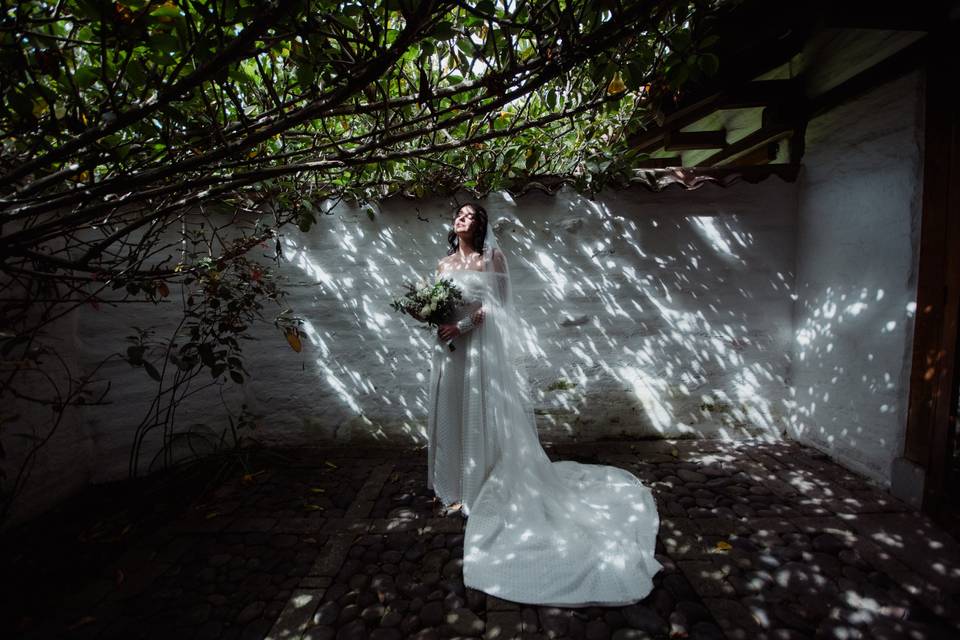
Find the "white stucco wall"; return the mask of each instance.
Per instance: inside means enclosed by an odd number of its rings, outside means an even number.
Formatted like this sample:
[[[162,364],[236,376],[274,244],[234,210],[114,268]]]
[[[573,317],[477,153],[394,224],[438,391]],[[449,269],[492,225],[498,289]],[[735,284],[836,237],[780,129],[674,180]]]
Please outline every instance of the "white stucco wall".
[[[485,201],[509,259],[520,313],[533,328],[546,357],[527,364],[544,439],[590,439],[625,435],[633,437],[778,435],[785,429],[794,254],[795,186],[773,177],[762,183],[651,193],[642,189],[611,193],[593,202],[566,191],[554,196],[534,193],[515,201],[501,194]],[[245,344],[246,364],[252,378],[225,396],[235,413],[242,401],[260,418],[256,437],[269,443],[312,444],[326,440],[425,443],[429,335],[387,306],[405,280],[430,273],[444,252],[450,205],[444,200],[413,202],[399,199],[386,202],[371,219],[366,210],[338,207],[307,234],[288,229],[283,238],[289,304],[304,320],[304,350],[297,355],[272,325],[256,330],[258,340]],[[84,420],[94,446],[93,480],[124,477],[134,427],[146,410],[154,387],[144,371],[117,360],[102,371],[114,381],[110,406],[85,409]],[[156,326],[161,336],[177,317],[177,306],[170,303],[156,307],[125,307],[83,311],[76,330],[82,358],[90,366],[112,351],[123,350],[130,326]],[[204,391],[178,409],[178,429],[202,422],[222,429],[220,395]],[[546,390],[563,378],[573,388]]]
[[[891,461],[901,454],[906,419],[913,325],[922,179],[922,77],[918,71],[887,84],[808,123],[804,168],[798,190],[797,286],[793,378],[796,407],[790,430],[793,437],[821,448],[846,465],[882,483],[889,483]]]

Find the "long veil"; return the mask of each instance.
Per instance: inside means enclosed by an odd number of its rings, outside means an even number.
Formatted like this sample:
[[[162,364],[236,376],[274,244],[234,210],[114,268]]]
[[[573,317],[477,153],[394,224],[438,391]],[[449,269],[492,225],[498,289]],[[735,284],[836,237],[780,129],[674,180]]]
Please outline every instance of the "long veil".
[[[652,588],[652,576],[662,567],[654,556],[659,519],[651,492],[630,472],[611,466],[582,464],[570,461],[551,462],[540,444],[529,390],[521,358],[533,349],[515,308],[507,257],[501,249],[490,220],[483,245],[483,269],[488,285],[483,303],[486,315],[479,327],[479,341],[473,343],[480,357],[483,430],[464,436],[486,438],[480,449],[486,452],[485,465],[491,468],[468,511],[464,545],[464,584],[498,597],[518,602],[566,606],[617,605],[633,603],[645,597]]]

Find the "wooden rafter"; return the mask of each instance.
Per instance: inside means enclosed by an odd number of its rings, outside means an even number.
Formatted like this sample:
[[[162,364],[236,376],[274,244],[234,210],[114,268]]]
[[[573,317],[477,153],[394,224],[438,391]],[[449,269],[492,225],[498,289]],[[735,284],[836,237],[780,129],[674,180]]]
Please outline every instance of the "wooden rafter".
[[[808,108],[807,118],[811,119],[829,110],[838,105],[862,94],[874,87],[889,81],[907,72],[917,68],[928,56],[929,46],[928,37],[923,37],[886,58],[877,64],[863,71],[824,93],[811,99]]]
[[[753,151],[759,147],[788,136],[793,132],[794,126],[790,124],[779,124],[764,127],[734,142],[724,149],[699,162],[697,166],[705,167],[718,166],[730,163],[740,157]]]
[[[661,126],[636,134],[629,139],[630,146],[640,152],[648,152],[662,147],[666,133],[680,130],[720,109],[729,109],[764,106],[791,99],[798,95],[800,87],[796,80],[767,80],[749,82],[709,96],[687,107],[668,115]]]
[[[832,108],[904,73],[917,67],[927,56],[928,48],[927,38],[923,38],[807,102],[800,91],[800,79],[785,81],[758,81],[747,83],[729,91],[714,94],[667,117],[662,126],[639,134],[633,138],[636,150],[649,153],[658,149],[681,150],[716,148],[721,150],[696,164],[703,167],[717,166],[748,158],[752,162],[763,155],[759,149],[770,143],[791,136],[790,162],[799,162],[803,152],[802,136],[808,121]],[[763,123],[760,129],[730,144],[720,144],[720,131],[684,132],[679,130],[696,122],[723,108],[738,108],[765,105]]]

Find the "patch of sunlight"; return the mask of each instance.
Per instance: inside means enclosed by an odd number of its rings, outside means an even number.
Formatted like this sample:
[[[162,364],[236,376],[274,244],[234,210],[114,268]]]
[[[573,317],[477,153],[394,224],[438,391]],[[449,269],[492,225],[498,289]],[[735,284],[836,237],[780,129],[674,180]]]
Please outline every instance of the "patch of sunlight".
[[[632,385],[634,394],[643,406],[648,418],[656,430],[663,433],[673,425],[673,417],[666,405],[661,395],[653,386],[655,378],[651,378],[635,367],[620,367],[616,370],[621,379]]]
[[[717,225],[716,218],[709,216],[697,216],[693,218],[693,228],[701,234],[712,248],[719,253],[739,260],[739,257],[732,248],[729,241],[724,237],[724,233]],[[745,245],[741,240],[738,244]]]
[[[323,357],[315,360],[316,363],[328,385],[333,389],[344,403],[357,413],[361,413],[362,411],[358,403],[351,393],[327,363],[327,358]],[[319,334],[313,324],[308,320],[304,319],[302,326],[303,331],[309,340],[316,344],[322,342],[319,338]]]

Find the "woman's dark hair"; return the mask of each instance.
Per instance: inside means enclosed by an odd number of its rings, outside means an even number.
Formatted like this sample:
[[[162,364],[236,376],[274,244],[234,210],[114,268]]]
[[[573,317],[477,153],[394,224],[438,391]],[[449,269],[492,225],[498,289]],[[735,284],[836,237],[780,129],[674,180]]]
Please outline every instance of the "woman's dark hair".
[[[488,219],[487,211],[480,205],[474,202],[466,202],[458,207],[454,215],[454,220],[465,207],[471,207],[474,212],[475,226],[471,245],[477,251],[482,253]],[[450,245],[447,255],[451,255],[457,251],[459,247],[459,238],[452,228],[448,234],[448,242]]]

